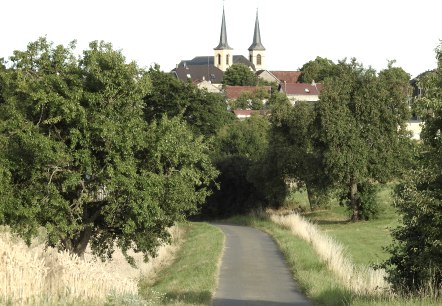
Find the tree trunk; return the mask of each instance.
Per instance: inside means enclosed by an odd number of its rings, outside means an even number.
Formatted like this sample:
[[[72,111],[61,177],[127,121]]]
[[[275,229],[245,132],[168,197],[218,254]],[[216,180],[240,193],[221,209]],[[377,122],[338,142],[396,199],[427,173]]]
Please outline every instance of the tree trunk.
[[[352,215],[351,220],[355,222],[360,220],[360,213],[357,201],[357,193],[358,191],[357,184],[356,182],[352,182],[350,186],[350,203],[352,211]]]
[[[79,257],[83,259],[85,251],[92,235],[92,228],[88,225],[81,233],[80,231],[80,236],[74,243],[73,253],[74,253]]]
[[[310,206],[311,211],[314,211],[318,209],[319,207],[318,202],[319,200],[317,194],[314,189],[315,188],[309,188],[311,187],[307,186],[307,193]]]

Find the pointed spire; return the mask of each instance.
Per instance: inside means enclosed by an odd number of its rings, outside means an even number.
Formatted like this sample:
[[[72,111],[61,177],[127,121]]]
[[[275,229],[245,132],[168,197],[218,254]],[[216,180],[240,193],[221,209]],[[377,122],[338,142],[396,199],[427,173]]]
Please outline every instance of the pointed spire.
[[[227,39],[227,35],[225,18],[224,5],[223,8],[222,23],[221,27],[220,40],[219,45],[215,48],[213,49],[218,50],[232,50],[232,49],[228,44]]]
[[[261,42],[260,30],[259,25],[258,12],[258,8],[256,12],[256,17],[254,33],[253,42],[251,46],[250,46],[248,50],[250,51],[257,50],[264,51],[265,49]]]

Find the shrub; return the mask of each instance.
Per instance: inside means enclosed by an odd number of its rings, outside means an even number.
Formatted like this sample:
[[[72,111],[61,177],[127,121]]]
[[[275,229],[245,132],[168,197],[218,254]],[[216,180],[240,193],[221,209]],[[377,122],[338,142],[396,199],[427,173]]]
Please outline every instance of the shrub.
[[[430,285],[437,291],[442,289],[442,194],[441,190],[442,178],[441,174],[435,174],[428,170],[411,171],[413,172],[406,182],[399,185],[395,191],[395,204],[402,217],[402,225],[392,231],[394,243],[386,249],[391,253],[391,257],[382,265],[389,273],[389,280],[394,284],[394,288],[399,291],[418,292]]]
[[[380,208],[377,200],[376,195],[378,191],[378,187],[370,182],[364,182],[357,185],[358,187],[358,192],[356,200],[358,208],[359,218],[361,220],[369,220],[374,219],[378,217],[380,212]],[[351,206],[349,193],[342,193],[340,196],[340,205],[345,206],[348,208],[350,214],[353,213],[353,209]]]

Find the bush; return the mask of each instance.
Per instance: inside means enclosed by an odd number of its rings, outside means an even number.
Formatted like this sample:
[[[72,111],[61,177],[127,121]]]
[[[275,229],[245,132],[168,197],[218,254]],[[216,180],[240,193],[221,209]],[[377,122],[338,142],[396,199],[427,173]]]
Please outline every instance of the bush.
[[[408,180],[395,189],[395,204],[402,217],[402,225],[392,231],[394,243],[386,249],[391,253],[391,257],[382,265],[389,273],[389,279],[397,291],[417,292],[428,288],[429,283],[435,289],[442,289],[442,194],[441,190],[442,178],[440,174],[434,174],[427,170],[412,171]]]
[[[377,186],[369,182],[364,182],[357,185],[358,187],[358,192],[356,200],[357,201],[359,217],[360,220],[370,220],[375,219],[379,216],[380,210],[376,196],[378,190]],[[340,205],[348,207],[350,214],[354,212],[350,202],[350,195],[347,191],[347,193],[342,193],[340,197]]]

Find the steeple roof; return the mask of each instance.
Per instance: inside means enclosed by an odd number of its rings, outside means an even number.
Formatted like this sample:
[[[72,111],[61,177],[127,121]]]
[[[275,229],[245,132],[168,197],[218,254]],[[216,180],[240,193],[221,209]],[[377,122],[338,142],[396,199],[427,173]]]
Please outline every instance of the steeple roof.
[[[221,27],[220,40],[219,45],[213,50],[232,50],[232,48],[228,45],[227,38],[226,24],[225,20],[225,16],[224,7],[223,8],[222,23]]]
[[[248,50],[251,51],[255,50],[264,51],[265,49],[261,42],[261,38],[259,24],[258,14],[258,10],[257,9],[256,16],[255,26],[254,33],[253,42],[251,46],[250,46]]]

